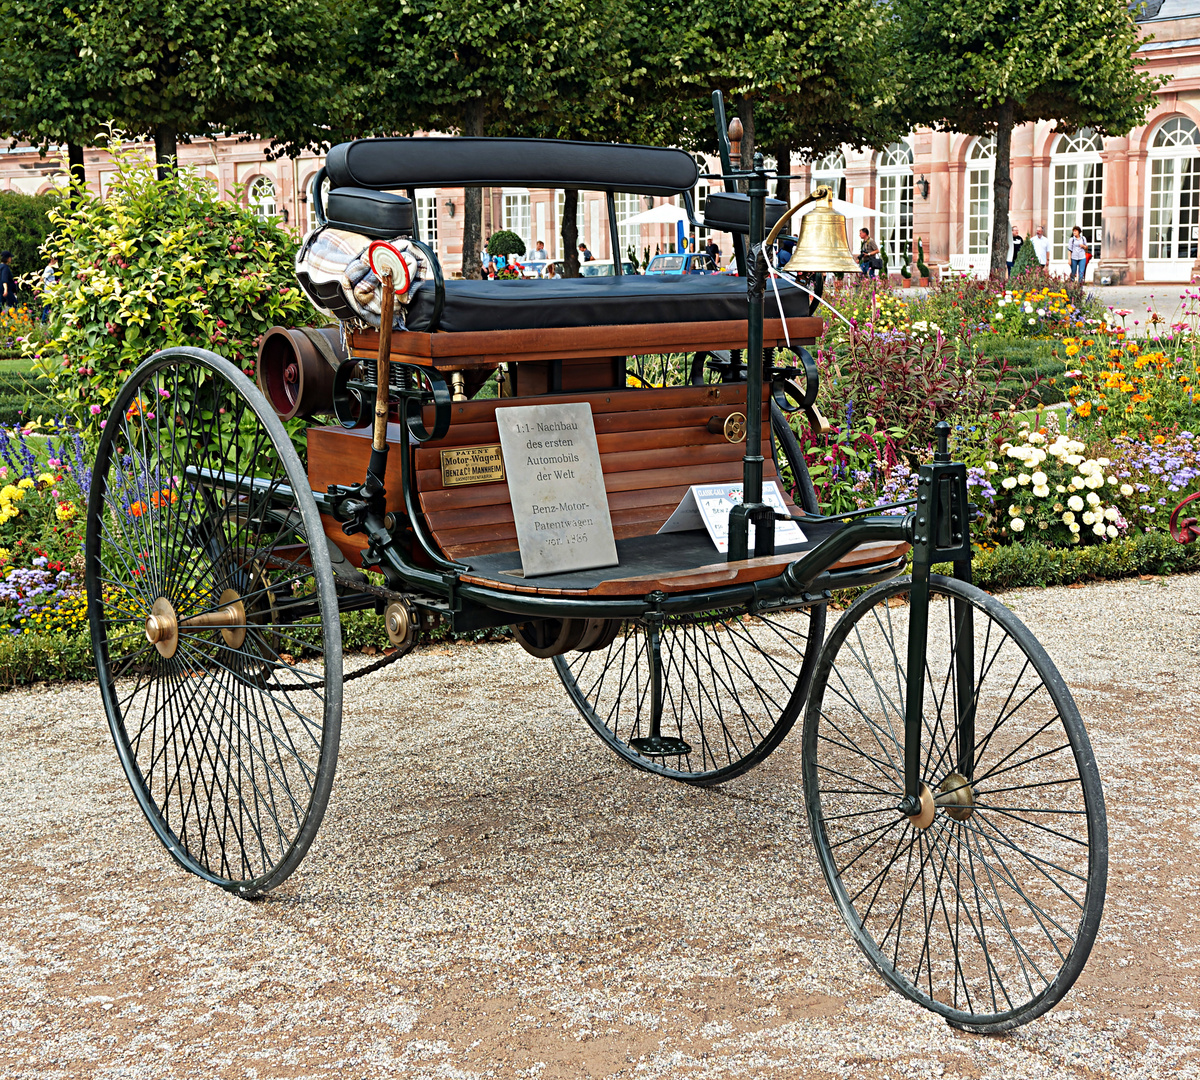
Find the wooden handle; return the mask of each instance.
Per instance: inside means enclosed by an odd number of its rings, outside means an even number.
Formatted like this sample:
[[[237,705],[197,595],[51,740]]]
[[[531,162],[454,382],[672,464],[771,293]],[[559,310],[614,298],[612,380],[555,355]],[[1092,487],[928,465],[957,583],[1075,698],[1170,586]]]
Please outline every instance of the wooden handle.
[[[395,299],[391,269],[385,269],[381,277],[382,289],[380,334],[377,364],[377,392],[375,406],[372,448],[383,452],[387,444],[388,403],[389,399],[391,338]]]

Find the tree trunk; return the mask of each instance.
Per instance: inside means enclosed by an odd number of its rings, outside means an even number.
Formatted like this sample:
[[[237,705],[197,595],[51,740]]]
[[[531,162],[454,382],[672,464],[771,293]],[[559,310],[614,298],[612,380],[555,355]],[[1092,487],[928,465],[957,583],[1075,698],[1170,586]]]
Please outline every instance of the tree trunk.
[[[462,277],[468,279],[480,279],[482,271],[480,255],[482,244],[481,224],[483,203],[481,187],[466,187],[464,191],[464,225],[462,255]],[[463,134],[472,137],[482,136],[484,127],[484,107],[480,100],[471,105],[467,114]]]
[[[1010,166],[1012,133],[1014,125],[1014,103],[1010,99],[998,107],[993,190],[993,214],[990,267],[992,274],[999,274],[1002,278],[1006,276],[1007,250],[1011,229],[1009,222],[1010,198],[1012,183]]]
[[[790,205],[791,197],[791,184],[790,161],[791,148],[788,143],[780,142],[775,149],[778,175],[775,196]]]
[[[564,189],[563,216],[561,226],[561,234],[563,245],[564,277],[579,277],[578,228],[578,206],[579,194],[577,189]]]
[[[738,116],[743,126],[743,136],[741,141],[740,168],[746,171],[752,167],[755,148],[755,133],[753,113],[753,99],[739,93],[736,98]],[[748,192],[748,181],[739,181],[739,190],[744,193]],[[734,161],[734,167],[738,168],[738,163]]]
[[[68,192],[68,206],[73,208],[78,204],[80,192],[86,181],[84,158],[84,147],[79,142],[67,141],[67,155],[68,173],[71,185]]]
[[[163,123],[156,125],[154,134],[155,142],[155,154],[158,180],[165,179],[165,167],[177,158],[177,132],[173,125]]]

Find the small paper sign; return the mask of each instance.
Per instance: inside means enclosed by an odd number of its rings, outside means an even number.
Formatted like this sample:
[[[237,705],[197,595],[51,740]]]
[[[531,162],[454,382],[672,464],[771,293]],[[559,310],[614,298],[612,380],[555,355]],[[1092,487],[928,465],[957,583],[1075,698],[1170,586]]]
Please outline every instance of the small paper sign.
[[[658,531],[662,533],[706,529],[720,553],[728,553],[728,520],[731,509],[742,502],[743,483],[727,484],[704,484],[691,486],[678,507]],[[777,480],[763,483],[763,503],[789,517],[788,521],[775,520],[775,544],[779,547],[806,543],[805,535],[791,515]],[[749,549],[753,551],[755,528],[751,523],[749,530]]]
[[[524,576],[528,577],[578,570],[617,565],[617,554],[590,404],[584,403],[503,407],[495,410]]]

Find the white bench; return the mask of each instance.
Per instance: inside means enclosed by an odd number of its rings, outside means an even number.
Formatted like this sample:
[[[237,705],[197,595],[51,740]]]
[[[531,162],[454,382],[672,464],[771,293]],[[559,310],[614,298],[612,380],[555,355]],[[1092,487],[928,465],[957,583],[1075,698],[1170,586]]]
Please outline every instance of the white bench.
[[[973,277],[982,280],[988,278],[990,271],[990,265],[989,256],[982,254],[971,255],[961,254],[952,254],[948,264],[939,264],[938,268],[942,278]]]

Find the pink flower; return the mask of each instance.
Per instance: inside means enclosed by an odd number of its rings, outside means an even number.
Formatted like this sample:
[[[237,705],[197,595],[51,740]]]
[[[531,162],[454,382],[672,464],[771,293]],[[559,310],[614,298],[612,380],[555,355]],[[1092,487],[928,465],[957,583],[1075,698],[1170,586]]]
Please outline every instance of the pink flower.
[[[146,419],[151,420],[155,419],[155,414],[152,412],[145,413]]]
[[[99,426],[101,429],[105,428],[107,421],[105,420],[106,421],[101,421]]]
[[[170,397],[170,392],[160,387],[159,392],[160,397],[166,399]]]
[[[92,404],[90,407],[90,411],[92,415],[98,415],[101,411],[100,405],[96,404]]]
[[[0,466],[0,479],[7,478],[8,470],[6,466]]]

